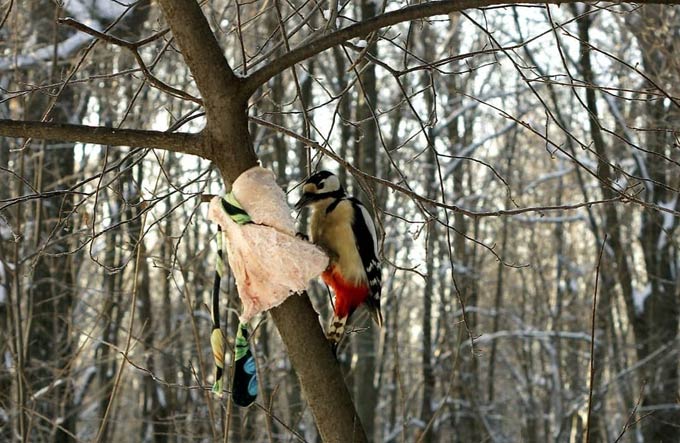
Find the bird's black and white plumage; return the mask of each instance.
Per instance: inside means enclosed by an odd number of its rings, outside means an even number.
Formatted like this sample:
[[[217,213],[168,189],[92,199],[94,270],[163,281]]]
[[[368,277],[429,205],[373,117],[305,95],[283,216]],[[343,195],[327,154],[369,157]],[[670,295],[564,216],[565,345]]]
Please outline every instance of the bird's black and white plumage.
[[[370,213],[360,201],[347,195],[335,175],[327,171],[320,171],[310,177],[303,185],[301,200],[295,205],[297,209],[310,205],[312,209],[310,228],[311,241],[324,249],[330,259],[329,267],[322,273],[322,278],[335,292],[334,318],[329,331],[329,337],[337,343],[342,336],[346,320],[361,304],[365,304],[378,326],[383,325],[380,309],[381,274],[378,256],[378,241],[375,226]]]

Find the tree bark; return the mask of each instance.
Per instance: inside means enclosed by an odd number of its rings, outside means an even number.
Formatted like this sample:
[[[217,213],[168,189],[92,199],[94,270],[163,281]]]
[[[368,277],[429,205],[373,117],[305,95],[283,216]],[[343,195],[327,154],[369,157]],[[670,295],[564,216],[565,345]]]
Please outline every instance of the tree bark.
[[[592,339],[596,340],[592,357],[593,372],[590,384],[593,391],[598,393],[604,379],[605,360],[607,345],[607,336],[606,332],[610,327],[607,312],[612,309],[612,286],[605,286],[606,283],[612,283],[609,275],[603,275],[601,279],[603,284],[599,293],[599,299],[593,311],[597,334]],[[592,411],[588,424],[587,434],[592,442],[602,442],[609,441],[606,424],[605,398],[604,394],[594,395],[590,407]],[[577,22],[581,49],[580,63],[585,83],[590,85],[594,83],[594,76],[591,65],[590,52],[586,45],[590,44],[589,37],[589,31],[592,20],[591,15],[586,15]],[[595,90],[587,87],[586,92],[587,108],[590,115],[589,121],[591,132],[597,152],[605,152],[604,141],[600,132],[595,95]],[[576,5],[572,5],[572,10],[576,16]],[[615,212],[614,208],[610,209]]]
[[[12,355],[13,331],[11,317],[11,304],[12,298],[10,296],[13,285],[11,281],[12,274],[8,268],[9,257],[11,257],[9,243],[0,236],[0,287],[0,291],[3,295],[0,299],[0,355]],[[0,367],[0,409],[9,410],[11,404],[15,402],[12,389],[13,381],[12,373],[6,367]],[[12,418],[8,417],[0,419],[0,441],[11,441],[13,425]],[[8,140],[0,138],[0,168],[7,168],[9,161]],[[0,186],[0,199],[7,199],[15,186],[9,184]],[[0,220],[0,225],[7,222]]]

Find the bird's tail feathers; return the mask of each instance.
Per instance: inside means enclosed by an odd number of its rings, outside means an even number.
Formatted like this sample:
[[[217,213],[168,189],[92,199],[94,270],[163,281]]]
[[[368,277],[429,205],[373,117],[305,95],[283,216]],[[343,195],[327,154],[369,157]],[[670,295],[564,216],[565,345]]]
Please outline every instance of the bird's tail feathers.
[[[377,327],[382,327],[383,323],[383,319],[381,311],[379,299],[374,298],[370,296],[366,301],[366,306],[371,316],[375,322],[379,326]]]

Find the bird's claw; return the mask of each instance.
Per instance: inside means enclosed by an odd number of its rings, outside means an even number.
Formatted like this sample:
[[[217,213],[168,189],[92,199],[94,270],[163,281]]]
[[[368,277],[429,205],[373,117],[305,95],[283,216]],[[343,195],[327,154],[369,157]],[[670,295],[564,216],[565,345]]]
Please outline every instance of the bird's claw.
[[[295,236],[300,239],[305,241],[309,241],[309,236],[303,233],[299,232],[297,232]]]

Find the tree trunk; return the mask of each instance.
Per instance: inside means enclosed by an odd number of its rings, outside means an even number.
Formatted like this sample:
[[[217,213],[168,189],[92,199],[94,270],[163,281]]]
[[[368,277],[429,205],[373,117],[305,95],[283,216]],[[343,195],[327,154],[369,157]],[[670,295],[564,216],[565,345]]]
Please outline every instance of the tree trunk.
[[[68,218],[73,206],[73,196],[38,201],[35,207],[35,223],[32,238],[36,250],[41,251],[35,262],[31,281],[23,298],[29,301],[27,309],[31,316],[29,323],[26,365],[26,379],[31,393],[47,388],[43,395],[36,397],[34,404],[28,404],[49,421],[47,426],[39,419],[31,416],[31,428],[27,429],[23,438],[45,439],[56,442],[71,442],[75,433],[77,415],[73,410],[73,385],[67,381],[71,377],[72,357],[74,346],[71,318],[74,301],[74,254],[59,256],[69,250],[69,237],[74,229]],[[35,186],[41,192],[48,188],[67,189],[75,182],[73,144],[42,142],[33,173]],[[46,23],[46,29],[52,30],[39,36],[43,44],[57,43],[61,33],[55,28],[57,24],[53,20],[56,11],[49,2],[36,2],[33,6],[33,19]],[[77,118],[85,111],[77,107],[78,99],[67,89],[61,96],[61,105],[53,110],[51,117],[61,121]],[[49,106],[49,101],[40,96],[34,96],[28,108],[29,117],[38,121]],[[52,66],[49,77],[54,81],[57,77],[56,66]],[[36,71],[34,75],[38,78],[45,74]]]
[[[677,224],[677,219],[670,226],[664,221],[665,215],[658,211],[643,211],[640,240],[642,247],[650,292],[634,322],[643,334],[637,337],[639,360],[644,358],[661,347],[677,342],[680,311],[678,288],[677,242],[671,241],[673,231]],[[680,411],[677,407],[679,383],[678,376],[678,358],[662,359],[656,364],[643,366],[643,375],[646,385],[646,393],[642,402],[642,410],[649,408],[655,412],[641,423],[645,441],[680,441]],[[645,134],[646,148],[652,152],[646,157],[646,168],[654,185],[647,189],[646,200],[659,206],[675,203],[674,210],[680,209],[680,197],[662,185],[672,185],[673,176],[677,173],[664,158],[672,157],[674,140],[671,133],[655,129],[678,125],[669,118],[670,104],[665,106],[664,101],[650,96],[645,104],[647,127],[652,129]],[[642,50],[644,68],[652,78],[659,79],[669,75],[677,85],[680,77],[668,54],[664,52],[666,47],[675,43],[669,35],[667,39],[653,31],[671,25],[664,10],[657,5],[643,7],[641,13],[642,27],[634,30]],[[677,13],[673,24],[677,25]]]
[[[359,316],[355,314],[353,323],[357,326],[365,326],[369,328],[364,333],[353,335],[356,345],[357,358],[354,370],[354,396],[358,412],[370,442],[375,440],[375,418],[378,401],[378,391],[376,371],[377,346],[379,331],[369,316],[362,315],[363,322],[358,322]],[[358,135],[359,139],[356,145],[355,160],[361,170],[373,176],[377,175],[376,160],[376,154],[378,142],[378,127],[372,111],[377,105],[378,98],[375,68],[375,64],[369,64],[361,74],[357,108],[357,119],[360,123]],[[361,15],[363,19],[374,16],[377,12],[377,3],[369,0],[361,0]],[[361,199],[374,217],[380,216],[372,210],[371,201],[364,192]],[[368,51],[371,55],[377,57],[377,45],[372,43]],[[375,198],[375,188],[370,188],[371,198]],[[355,195],[359,195],[359,189],[355,189]],[[376,203],[381,206],[381,202]]]
[[[661,347],[676,340],[678,333],[679,306],[676,291],[677,282],[671,242],[660,240],[669,234],[664,230],[663,215],[658,211],[644,211],[642,217],[641,242],[650,289],[641,311],[636,307],[632,289],[631,275],[628,268],[626,250],[623,246],[616,208],[609,206],[605,214],[606,225],[611,231],[611,241],[613,252],[617,260],[618,276],[623,289],[629,318],[633,326],[636,338],[638,359],[642,360]],[[647,391],[642,402],[642,408],[673,404],[677,401],[678,383],[678,365],[677,358],[643,366],[643,377]],[[665,131],[650,131],[646,133],[646,148],[656,155],[647,155],[646,168],[654,185],[647,188],[646,200],[662,206],[669,196],[663,185],[667,183],[669,171],[663,157],[667,155],[666,148],[672,144]],[[643,23],[634,24],[634,29],[644,31],[637,34],[642,49],[644,69],[653,77],[661,75],[664,71],[663,57],[658,51],[662,45],[650,30],[663,27],[662,10],[656,6],[646,6],[642,14]],[[590,124],[595,148],[600,158],[599,177],[604,198],[610,198],[615,192],[610,188],[613,178],[599,124],[595,90],[589,87],[586,91],[587,108],[590,114]],[[674,408],[663,407],[648,419],[642,421],[642,429],[646,441],[676,441],[680,436],[680,429],[673,424],[680,422],[680,411]],[[590,15],[579,21],[579,35],[581,42],[581,67],[585,84],[594,84],[594,77],[591,65],[588,34]],[[647,104],[647,123],[650,128],[657,128],[666,126],[664,101],[651,99]]]
[[[13,356],[13,341],[12,302],[11,292],[14,286],[10,280],[12,275],[9,268],[10,260],[12,253],[10,243],[0,234],[0,356]],[[0,419],[0,441],[11,441],[14,423],[10,414],[12,404],[16,404],[13,389],[13,377],[11,371],[4,365],[0,365],[0,407],[5,413]],[[0,168],[7,168],[10,160],[10,144],[8,139],[0,137]],[[16,181],[0,187],[0,200],[6,200],[15,188]],[[0,214],[0,228],[4,228],[8,221]],[[22,192],[16,192],[18,196]]]

